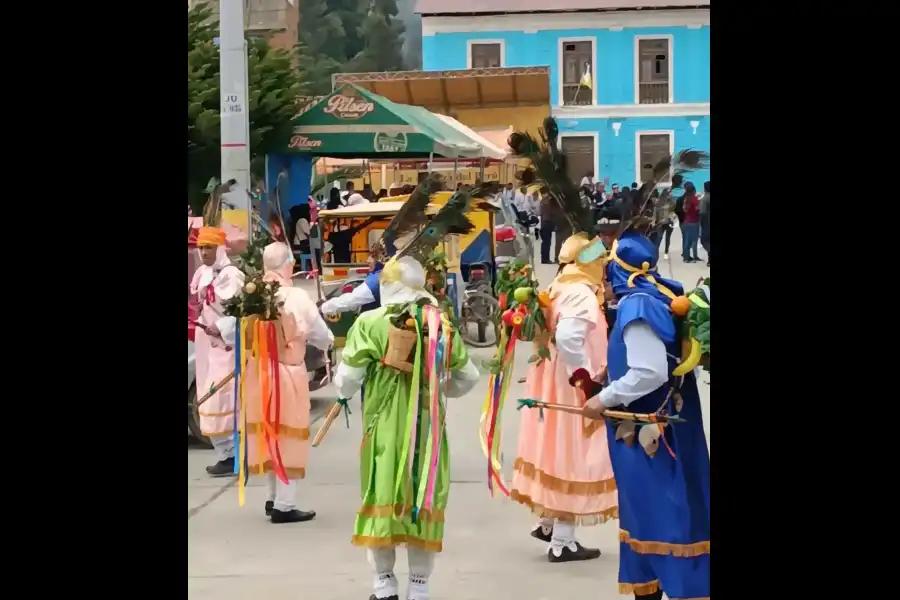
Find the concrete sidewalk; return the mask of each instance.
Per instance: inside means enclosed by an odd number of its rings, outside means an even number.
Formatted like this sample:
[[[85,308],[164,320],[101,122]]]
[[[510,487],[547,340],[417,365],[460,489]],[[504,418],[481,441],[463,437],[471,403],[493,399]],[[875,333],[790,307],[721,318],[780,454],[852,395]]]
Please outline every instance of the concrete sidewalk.
[[[251,480],[245,508],[238,508],[236,482],[208,479],[202,467],[213,462],[212,451],[193,449],[188,450],[189,542],[189,599],[194,600],[366,600],[371,592],[372,576],[363,550],[350,545],[355,514],[359,507],[358,453],[361,433],[358,399],[352,403],[351,429],[336,421],[323,444],[311,452],[307,478],[300,485],[299,508],[316,510],[319,514],[312,522],[272,526],[264,515],[265,486],[262,480]],[[489,379],[486,375],[466,397],[449,401],[448,432],[451,449],[451,487],[443,552],[438,556],[431,586],[432,600],[570,600],[575,597],[602,600],[625,598],[617,593],[618,545],[618,521],[579,530],[578,537],[587,546],[601,547],[603,555],[599,560],[566,564],[548,564],[545,545],[528,536],[535,520],[524,507],[504,499],[490,497],[486,483],[486,462],[477,439],[479,418]],[[524,384],[513,383],[504,415],[502,447],[508,480],[515,453],[518,419],[514,399],[524,397]],[[699,264],[684,265],[679,261],[672,267],[688,287],[709,270]],[[516,376],[525,376],[530,348],[522,343],[516,355]],[[396,571],[404,593],[407,573],[405,549],[399,549]],[[335,396],[330,387],[313,394],[323,409]],[[537,273],[544,286],[553,278],[555,267],[540,265]],[[492,349],[469,351],[476,364],[492,355]],[[701,385],[708,429],[709,386]]]

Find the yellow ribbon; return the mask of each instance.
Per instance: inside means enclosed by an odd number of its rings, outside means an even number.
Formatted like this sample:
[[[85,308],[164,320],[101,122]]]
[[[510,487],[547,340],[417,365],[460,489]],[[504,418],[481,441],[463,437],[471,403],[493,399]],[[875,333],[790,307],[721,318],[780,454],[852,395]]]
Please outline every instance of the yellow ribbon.
[[[618,240],[614,240],[608,259],[613,261],[631,274],[627,280],[627,284],[629,288],[635,287],[634,279],[639,276],[643,276],[663,294],[671,300],[675,299],[677,295],[663,285],[659,283],[656,279],[650,272],[650,264],[645,260],[639,269],[627,263],[617,256],[617,246]]]

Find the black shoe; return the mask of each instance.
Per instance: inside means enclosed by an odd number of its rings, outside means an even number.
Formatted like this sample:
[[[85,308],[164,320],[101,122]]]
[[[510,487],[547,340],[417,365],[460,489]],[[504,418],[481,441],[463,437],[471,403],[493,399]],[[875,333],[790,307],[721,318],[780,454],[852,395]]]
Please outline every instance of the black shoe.
[[[644,595],[640,595],[634,594],[635,600],[662,600],[663,590],[659,588],[656,592],[649,594]]]
[[[373,595],[370,595],[369,600],[399,600],[398,595],[392,595],[387,597],[383,599],[379,599],[375,594],[371,594]]]
[[[549,533],[545,534],[542,526],[538,525],[536,529],[532,530],[530,535],[535,538],[544,542],[549,543],[552,537],[552,527]]]
[[[270,515],[271,522],[276,524],[302,522],[309,521],[315,518],[316,514],[315,511],[302,511],[295,509],[288,511],[282,511],[273,508]]]
[[[548,550],[548,561],[554,563],[592,560],[600,557],[601,553],[599,549],[584,548],[580,543],[575,542],[576,550],[571,550],[568,546],[564,546],[559,557],[554,554],[552,549]]]
[[[271,516],[272,512],[274,508],[274,501],[266,501],[265,504],[265,512],[266,516]]]
[[[234,457],[220,461],[213,465],[206,467],[206,472],[212,477],[222,477],[237,476],[234,472]]]

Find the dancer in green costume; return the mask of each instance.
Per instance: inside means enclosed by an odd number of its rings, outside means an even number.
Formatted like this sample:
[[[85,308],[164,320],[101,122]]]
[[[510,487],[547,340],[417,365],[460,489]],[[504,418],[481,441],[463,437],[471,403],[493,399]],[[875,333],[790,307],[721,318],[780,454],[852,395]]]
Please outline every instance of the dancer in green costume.
[[[471,205],[472,192],[458,192],[430,223],[422,222],[434,180],[422,183],[382,236],[400,250],[382,270],[380,288],[382,307],[362,314],[350,330],[334,382],[342,398],[351,398],[365,382],[366,396],[363,419],[365,430],[361,451],[361,507],[357,516],[352,543],[365,548],[374,571],[374,593],[369,600],[399,600],[399,590],[394,571],[396,545],[407,544],[410,577],[406,600],[428,600],[428,581],[433,568],[434,554],[441,551],[449,486],[449,453],[445,427],[444,399],[462,396],[473,387],[480,375],[468,357],[465,345],[445,315],[441,315],[442,335],[437,344],[436,364],[432,363],[440,378],[438,408],[435,412],[426,364],[428,359],[427,313],[439,303],[425,290],[426,276],[423,260],[447,234],[466,233],[473,226],[464,215]],[[438,460],[432,461],[433,453],[432,416],[439,432]],[[405,337],[411,352],[399,342]]]

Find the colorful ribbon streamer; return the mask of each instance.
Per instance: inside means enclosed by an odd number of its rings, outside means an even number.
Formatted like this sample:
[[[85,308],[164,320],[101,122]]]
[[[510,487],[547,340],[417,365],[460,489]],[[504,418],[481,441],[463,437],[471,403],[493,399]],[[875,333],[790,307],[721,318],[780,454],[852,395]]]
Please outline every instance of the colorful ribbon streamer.
[[[516,329],[508,337],[505,328],[501,333],[499,347],[503,349],[503,357],[501,361],[501,369],[499,374],[491,376],[480,422],[480,440],[484,454],[488,460],[488,488],[493,496],[495,482],[499,490],[506,496],[510,495],[502,477],[502,464],[500,460],[502,410],[506,399],[510,379],[511,379],[515,353]]]

